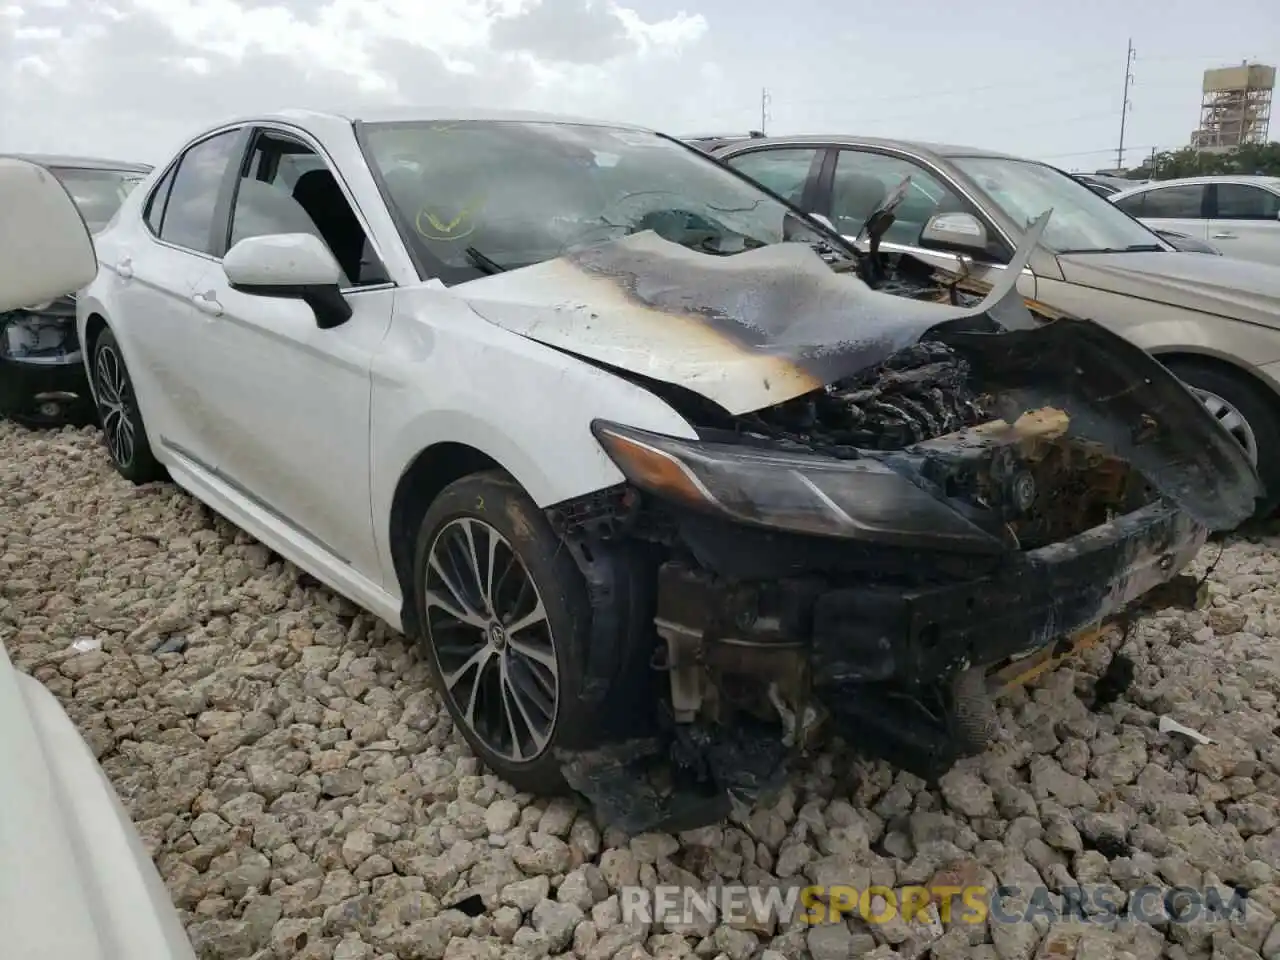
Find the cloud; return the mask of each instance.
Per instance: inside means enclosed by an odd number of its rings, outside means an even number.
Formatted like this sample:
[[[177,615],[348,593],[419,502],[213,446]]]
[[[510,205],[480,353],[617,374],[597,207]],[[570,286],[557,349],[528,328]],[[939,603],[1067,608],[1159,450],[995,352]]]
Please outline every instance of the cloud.
[[[0,0],[0,149],[94,154],[158,162],[198,130],[230,117],[288,107],[346,110],[410,103],[538,109],[646,123],[670,129],[705,126],[688,91],[692,85],[706,86],[708,95],[724,98],[723,79],[705,57],[694,57],[710,26],[701,14],[684,12],[654,20],[611,0],[233,0]]]

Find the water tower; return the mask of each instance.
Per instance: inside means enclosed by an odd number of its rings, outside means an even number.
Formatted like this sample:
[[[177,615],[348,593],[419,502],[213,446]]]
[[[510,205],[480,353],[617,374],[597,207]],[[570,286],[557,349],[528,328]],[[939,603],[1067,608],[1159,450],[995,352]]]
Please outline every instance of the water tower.
[[[1268,141],[1272,96],[1276,78],[1276,67],[1245,62],[1239,66],[1205,70],[1203,77],[1200,127],[1192,134],[1191,146],[1211,152],[1230,150],[1245,144],[1262,144]]]

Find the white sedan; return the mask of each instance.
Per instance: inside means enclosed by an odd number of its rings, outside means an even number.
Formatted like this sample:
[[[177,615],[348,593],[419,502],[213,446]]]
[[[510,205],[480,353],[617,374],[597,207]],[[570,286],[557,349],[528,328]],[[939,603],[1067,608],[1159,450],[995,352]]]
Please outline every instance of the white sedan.
[[[169,477],[329,586],[421,641],[452,718],[486,764],[525,791],[581,790],[608,820],[632,829],[713,820],[772,781],[823,703],[864,745],[926,774],[983,745],[971,685],[958,726],[947,712],[958,678],[1096,623],[1188,563],[1210,528],[1229,528],[1253,512],[1260,485],[1242,450],[1187,390],[1148,355],[1091,321],[1034,319],[1009,279],[975,306],[909,257],[882,264],[737,173],[675,140],[638,128],[527,115],[419,114],[375,119],[293,112],[232,122],[198,136],[135,191],[96,242],[101,272],[78,300],[78,322],[108,448],[118,471],[138,483]],[[679,789],[660,795],[635,768],[660,742],[676,763]],[[941,216],[932,226],[941,242],[964,228]],[[1025,265],[1044,219],[1017,254]]]
[[[1197,240],[1212,243],[1227,257],[1280,265],[1280,176],[1217,175],[1149,182],[1111,194],[1107,199],[1124,211],[1153,229],[1178,231]]]

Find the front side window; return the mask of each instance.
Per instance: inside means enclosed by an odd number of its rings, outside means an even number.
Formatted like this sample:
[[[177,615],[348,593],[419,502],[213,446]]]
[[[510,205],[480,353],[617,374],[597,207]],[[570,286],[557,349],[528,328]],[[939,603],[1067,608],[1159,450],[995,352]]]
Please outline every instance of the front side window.
[[[213,136],[191,147],[179,162],[160,226],[160,238],[168,243],[201,253],[211,253],[215,210],[219,192],[229,164],[239,159],[239,154],[234,152],[241,131],[233,130]]]
[[[1052,213],[1040,243],[1052,253],[1122,252],[1165,249],[1154,234],[1123,211],[1070,176],[1044,164],[1002,157],[956,157],[951,160],[992,203],[1020,227],[1025,228],[1051,208]]]
[[[124,200],[143,178],[141,174],[126,171],[99,169],[53,167],[49,170],[65,187],[80,211],[90,231],[96,233],[103,229],[116,214]]]
[[[786,241],[821,242],[828,240],[785,205],[699,151],[654,133],[586,124],[510,121],[365,123],[358,128],[365,155],[424,274],[451,283],[555,258],[569,251],[650,230],[672,242],[717,256]]]
[[[842,234],[855,236],[869,217],[908,176],[912,179],[906,195],[894,211],[895,220],[884,236],[884,241],[917,246],[925,224],[938,212],[965,212],[969,208],[956,193],[923,167],[902,158],[846,149],[839,152],[832,185],[831,218]]]
[[[254,143],[247,174],[239,181],[233,203],[228,248],[249,237],[306,232],[325,244],[340,265],[342,287],[356,287],[387,282],[388,278],[368,241],[363,228],[337,180],[320,156],[306,145],[290,138],[263,135]]]
[[[1280,220],[1280,195],[1271,192],[1259,187],[1247,184],[1219,183],[1217,187],[1217,218],[1222,219],[1259,220]]]
[[[796,205],[800,204],[806,183],[818,152],[817,148],[782,148],[754,150],[729,158],[725,161],[740,172]]]
[[[1204,190],[1201,185],[1179,185],[1175,186],[1155,188],[1145,193],[1145,200],[1142,207],[1142,216],[1149,218],[1166,219],[1199,219],[1203,216],[1202,209]]]

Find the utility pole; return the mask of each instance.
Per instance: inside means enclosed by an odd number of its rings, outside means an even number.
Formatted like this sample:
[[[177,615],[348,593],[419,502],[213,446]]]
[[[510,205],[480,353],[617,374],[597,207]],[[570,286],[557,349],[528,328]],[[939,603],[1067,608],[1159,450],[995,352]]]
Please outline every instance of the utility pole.
[[[1126,120],[1130,104],[1129,97],[1129,89],[1134,80],[1132,69],[1136,52],[1130,37],[1127,49],[1123,99],[1116,167],[1117,171],[1125,166],[1123,158]]]
[[[760,131],[762,134],[766,133],[766,128],[768,117],[768,107],[771,101],[771,97],[766,87],[762,88],[761,95]]]

